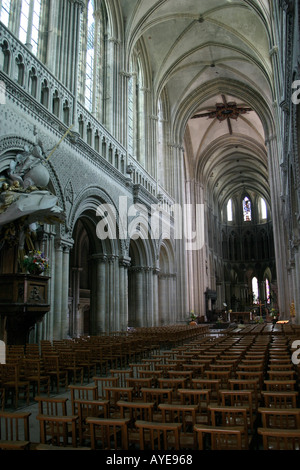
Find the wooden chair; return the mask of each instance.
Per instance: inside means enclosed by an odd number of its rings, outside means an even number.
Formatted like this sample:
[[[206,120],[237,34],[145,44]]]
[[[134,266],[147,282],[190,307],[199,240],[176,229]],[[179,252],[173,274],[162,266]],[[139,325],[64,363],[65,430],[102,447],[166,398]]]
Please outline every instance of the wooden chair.
[[[110,412],[114,411],[115,412],[118,407],[117,406],[117,402],[120,400],[126,400],[131,401],[133,400],[133,396],[134,388],[132,387],[120,387],[116,386],[118,387],[104,387],[105,395],[106,400],[108,400],[110,404]]]
[[[210,392],[210,402],[214,402],[219,405],[220,397],[219,392],[221,387],[221,383],[220,379],[203,379],[195,378],[197,379],[192,379],[192,387],[196,389],[208,389]]]
[[[197,405],[198,409],[197,411],[196,422],[203,424],[209,424],[209,418],[208,407],[210,403],[210,390],[204,389],[185,388],[183,389],[178,389],[181,404],[188,405]]]
[[[74,415],[78,414],[76,402],[76,400],[96,400],[98,399],[97,392],[97,386],[90,385],[69,385],[69,389],[71,394],[71,402],[72,414]]]
[[[97,387],[97,395],[99,399],[105,399],[106,397],[105,387],[115,387],[119,386],[119,378],[117,377],[95,377],[97,376],[93,377],[93,381]]]
[[[25,358],[34,359],[40,359],[40,355],[39,346],[40,345],[32,343],[27,343],[25,347]]]
[[[194,449],[195,444],[193,427],[196,423],[196,418],[198,410],[198,405],[174,404],[159,404],[158,407],[161,413],[163,423],[182,423],[181,434],[181,447]]]
[[[237,369],[238,371],[253,372],[264,372],[264,363],[262,362],[257,363],[256,360],[254,364],[244,363],[243,362],[238,364]]]
[[[249,390],[253,392],[253,410],[257,410],[261,400],[261,390],[258,379],[230,379],[229,382],[229,388],[232,390]]]
[[[20,364],[24,358],[24,354],[25,350],[24,346],[20,345],[7,345],[6,350],[6,364]]]
[[[300,450],[300,429],[278,429],[264,428],[260,427],[257,429],[258,435],[262,436],[263,448],[265,450]]]
[[[234,366],[232,362],[228,363],[223,363],[225,362],[219,363],[217,359],[214,363],[209,365],[209,370],[220,371],[228,371],[231,373],[230,376],[232,375],[233,369],[234,371]]]
[[[264,377],[264,372],[260,370],[261,371],[243,371],[237,370],[236,373],[236,378],[240,380],[258,380],[260,390],[261,389],[262,389]]]
[[[43,353],[43,359],[44,367],[46,375],[50,375],[50,384],[53,390],[53,381],[56,385],[56,389],[57,393],[60,393],[60,386],[62,385],[66,391],[68,383],[68,373],[65,369],[61,368],[59,361],[59,356],[56,354],[51,354]]]
[[[142,370],[154,370],[151,368],[151,364],[147,364],[146,362],[142,362],[140,363],[130,363],[129,366],[132,372],[132,377],[139,377],[139,371]]]
[[[92,360],[95,364],[96,366],[96,370],[99,375],[99,376],[104,375],[105,375],[108,369],[108,362],[103,353],[103,347],[98,345],[92,345],[91,348]]]
[[[154,402],[155,406],[156,410],[158,406],[161,403],[171,403],[172,401],[172,394],[173,390],[170,388],[166,388],[144,387],[146,388],[141,388],[142,397],[144,402],[151,401],[149,402]]]
[[[68,398],[66,397],[47,397],[35,396],[35,401],[37,401],[38,405],[38,414],[43,415],[43,414],[51,416],[56,416],[67,415],[67,404]]]
[[[68,375],[68,383],[72,383],[74,384],[78,383],[83,384],[84,367],[78,363],[78,359],[75,351],[70,351],[62,350],[59,355],[60,367],[66,371]]]
[[[232,377],[231,370],[215,370],[211,369],[213,370],[206,370],[205,372],[207,379],[221,380],[220,381],[220,389],[228,389],[228,380]]]
[[[163,371],[158,369],[158,370],[153,371],[151,370],[144,370],[140,369],[138,372],[138,378],[147,378],[151,379],[151,381],[154,387],[158,386],[157,385],[157,379],[162,377],[163,375]]]
[[[211,419],[211,425],[215,427],[219,425],[223,427],[243,427],[244,430],[242,436],[242,444],[245,449],[249,449],[249,445],[251,441],[251,437],[249,434],[249,426],[247,416],[247,408],[238,406],[223,406],[219,405],[217,406],[209,406],[209,410]]]
[[[173,378],[184,378],[186,379],[185,386],[188,387],[191,385],[191,381],[193,376],[193,371],[191,370],[182,370],[178,371],[169,371],[168,373],[168,377]]]
[[[29,416],[32,414],[28,412],[11,412],[0,411],[0,450],[29,450],[30,446],[30,439]]]
[[[135,420],[139,420],[152,421],[153,419],[153,411],[155,403],[153,402],[142,402],[136,401],[130,402],[122,400],[117,402],[117,406],[120,408],[120,412],[121,418],[129,418],[132,424]]]
[[[43,388],[45,393],[49,396],[50,392],[50,376],[45,374],[45,373],[42,369],[42,364],[40,359],[32,359],[26,358],[22,361],[23,369],[24,379],[30,383],[33,387],[33,397],[37,393],[39,396]]]
[[[112,377],[117,377],[118,379],[118,385],[123,387],[127,386],[127,382],[126,384],[127,379],[131,378],[133,377],[133,373],[132,369],[122,369],[124,370],[118,369],[111,369],[110,372]]]
[[[26,402],[27,406],[29,405],[30,397],[30,385],[29,381],[25,380],[21,377],[20,370],[20,363],[15,364],[0,364],[1,376],[2,386],[5,390],[5,397],[7,398],[10,393],[11,393],[15,408],[17,408],[20,400],[22,397]]]
[[[196,434],[196,438],[197,446],[198,450],[245,450],[245,449],[242,443],[242,438],[244,431],[244,427],[225,427],[219,426],[201,425],[197,424],[193,427]]]
[[[108,419],[103,418],[88,417],[86,420],[86,424],[90,426],[90,430],[91,446],[92,450],[100,449],[103,450],[128,450],[129,443],[128,436],[128,429],[129,419],[110,418]]]
[[[251,431],[253,431],[254,425],[254,421],[253,398],[253,391],[249,390],[220,390],[221,404],[223,406],[239,406],[247,408],[247,414]]]
[[[300,408],[275,408],[269,407],[267,408],[263,407],[259,407],[258,410],[261,416],[262,420],[262,427],[265,428],[293,429],[300,429]]]
[[[139,442],[140,450],[181,450],[180,439],[180,433],[182,425],[181,423],[165,423],[149,422],[140,420],[136,420],[135,425],[139,432]]]
[[[172,393],[172,401],[176,400],[180,401],[180,397],[178,391],[179,388],[185,388],[186,381],[186,377],[174,378],[167,377],[163,378],[159,378],[158,381],[158,386],[161,388],[172,388],[173,392]]]
[[[142,400],[142,394],[141,389],[146,387],[150,388],[153,384],[153,381],[151,377],[145,378],[138,378],[130,377],[126,379],[126,387],[132,387],[133,389],[133,396],[135,400]]]
[[[297,384],[296,380],[270,380],[268,379],[263,381],[267,391],[295,391]]]
[[[159,363],[154,365],[154,369],[155,371],[159,370],[161,373],[163,378],[164,377],[168,377],[168,375],[169,371],[173,370],[176,371],[177,369],[177,364],[176,362],[172,364],[168,363],[163,364]]]
[[[50,444],[59,446],[63,445],[64,447],[68,446],[77,447],[77,427],[78,417],[77,415],[61,416],[56,416],[40,415],[40,414],[35,417],[39,421],[40,427],[40,442],[43,444]]]
[[[270,361],[268,364],[268,369],[271,371],[284,371],[291,370],[289,371],[295,370],[295,366],[294,365],[290,363],[282,362],[279,360],[270,360]]]
[[[76,409],[78,410],[78,420],[79,438],[79,442],[81,446],[85,440],[91,440],[90,430],[90,426],[87,422],[87,417],[99,418],[103,418],[108,419],[110,414],[110,402],[107,400],[75,400]]]
[[[187,363],[183,363],[182,365],[183,371],[188,370],[192,371],[192,378],[200,377],[203,376],[204,372],[206,366],[204,364],[200,364],[194,363],[195,364]]]
[[[85,377],[88,383],[90,382],[90,378],[96,375],[97,369],[97,364],[94,360],[93,362],[91,351],[89,348],[84,348],[80,347],[75,349],[76,359],[77,363],[79,367],[82,367],[83,371],[83,380]]]
[[[271,380],[294,380],[296,375],[296,374],[295,370],[271,370],[270,369],[267,371],[268,377]]]
[[[290,407],[291,408],[296,408],[297,406],[299,394],[298,391],[264,391],[264,389],[261,393],[263,398],[265,407],[286,408]]]

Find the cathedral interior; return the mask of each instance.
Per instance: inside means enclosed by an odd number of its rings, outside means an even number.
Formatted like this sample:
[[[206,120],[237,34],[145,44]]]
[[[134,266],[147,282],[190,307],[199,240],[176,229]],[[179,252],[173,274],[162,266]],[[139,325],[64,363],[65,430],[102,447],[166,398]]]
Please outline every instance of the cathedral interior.
[[[0,154],[1,202],[0,213],[1,339],[9,343],[69,338],[115,332],[135,328],[186,324],[195,316],[200,323],[231,322],[235,312],[237,322],[278,320],[298,324],[300,320],[300,212],[299,131],[300,107],[299,2],[289,0],[22,0],[0,0]],[[30,270],[31,264],[39,264],[40,272]],[[33,253],[41,258],[32,260]]]

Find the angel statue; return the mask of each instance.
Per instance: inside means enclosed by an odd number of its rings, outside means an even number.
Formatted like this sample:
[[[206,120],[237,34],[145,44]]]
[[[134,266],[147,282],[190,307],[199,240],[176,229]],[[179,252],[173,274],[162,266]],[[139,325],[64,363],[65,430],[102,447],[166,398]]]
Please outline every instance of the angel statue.
[[[0,227],[10,223],[17,219],[26,217],[26,221],[29,225],[37,221],[46,222],[51,223],[51,218],[55,218],[62,221],[62,210],[57,204],[57,197],[50,192],[47,188],[50,178],[49,173],[44,163],[42,143],[39,141],[31,149],[25,144],[24,151],[16,155],[15,159],[0,159],[0,181],[2,181],[2,185],[0,189]]]
[[[18,181],[22,187],[26,188],[33,185],[45,187],[49,184],[49,173],[43,163],[44,161],[42,143],[39,141],[30,151],[27,145],[24,146],[24,152],[17,154],[16,158],[10,162],[10,168],[7,174],[12,181]]]

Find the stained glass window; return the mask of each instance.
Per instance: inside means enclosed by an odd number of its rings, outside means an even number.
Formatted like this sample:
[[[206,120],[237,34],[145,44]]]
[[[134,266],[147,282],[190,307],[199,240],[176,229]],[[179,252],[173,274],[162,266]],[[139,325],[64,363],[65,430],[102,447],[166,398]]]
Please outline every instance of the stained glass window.
[[[247,197],[245,197],[243,201],[243,211],[244,221],[250,221],[252,220],[251,207],[251,202],[249,198]]]
[[[265,284],[265,289],[266,293],[265,291],[267,302],[269,305],[270,303],[270,286],[269,281],[266,277]]]

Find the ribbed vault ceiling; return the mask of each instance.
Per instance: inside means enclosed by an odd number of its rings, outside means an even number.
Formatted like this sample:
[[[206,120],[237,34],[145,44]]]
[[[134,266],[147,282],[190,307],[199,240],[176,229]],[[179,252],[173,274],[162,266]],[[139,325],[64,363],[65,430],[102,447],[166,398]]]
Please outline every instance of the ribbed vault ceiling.
[[[157,98],[163,93],[168,97],[169,117],[174,141],[181,140],[186,152],[186,174],[188,179],[201,182],[209,193],[209,198],[220,203],[239,187],[255,189],[269,200],[267,159],[265,147],[266,132],[265,113],[272,108],[273,96],[273,81],[270,52],[272,41],[269,25],[269,9],[267,0],[121,0],[120,4],[125,20],[125,34],[129,58],[138,40],[144,46],[150,66],[152,85]],[[216,104],[233,103],[238,107],[252,108],[248,112],[237,117],[221,120],[216,117],[192,117],[216,109]]]

